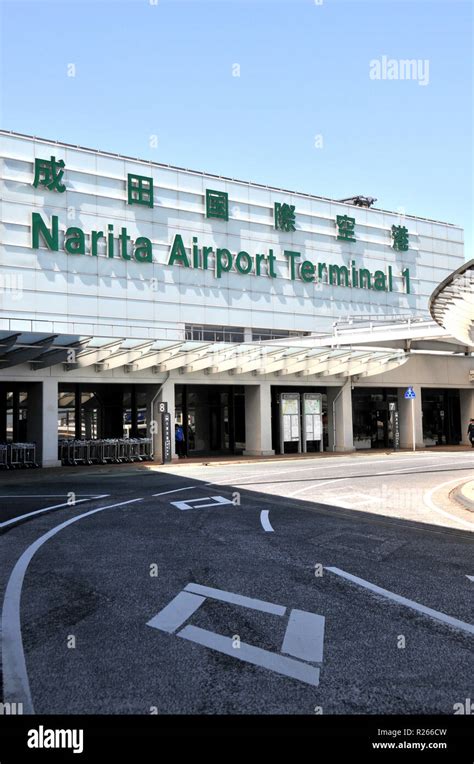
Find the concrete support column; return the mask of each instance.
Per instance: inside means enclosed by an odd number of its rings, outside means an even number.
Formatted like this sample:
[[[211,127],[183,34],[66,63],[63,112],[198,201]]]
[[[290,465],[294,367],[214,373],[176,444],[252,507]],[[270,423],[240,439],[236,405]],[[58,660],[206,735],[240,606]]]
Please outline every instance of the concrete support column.
[[[271,403],[271,388],[270,383],[264,382],[257,385],[245,385],[245,415],[246,437],[246,447],[243,453],[250,456],[257,456],[274,455],[275,451],[272,448]]]
[[[152,439],[153,460],[159,463],[162,463],[162,433],[160,403],[167,402],[167,409],[171,417],[171,437],[172,458],[176,458],[176,446],[174,436],[175,402],[175,385],[174,381],[167,380],[166,382],[150,389],[147,398],[147,422],[148,434]]]
[[[405,399],[404,396],[407,388],[398,388],[398,408],[399,412],[400,444],[400,448],[413,448],[412,421],[412,406],[414,407],[415,429],[415,442],[416,448],[424,448],[423,435],[422,404],[421,385],[412,385],[416,397],[413,404],[411,399]]]
[[[352,385],[349,377],[342,387],[327,387],[328,434],[328,441],[329,451],[344,452],[349,452],[354,451],[353,434],[352,395]]]
[[[58,458],[58,381],[53,378],[49,378],[40,383],[33,383],[28,391],[28,403],[27,436],[28,440],[37,443],[37,461],[44,467],[53,467],[62,465]]]
[[[467,433],[467,429],[471,418],[474,418],[474,389],[460,389],[460,408],[461,426],[462,438],[461,443],[464,445],[470,445]]]

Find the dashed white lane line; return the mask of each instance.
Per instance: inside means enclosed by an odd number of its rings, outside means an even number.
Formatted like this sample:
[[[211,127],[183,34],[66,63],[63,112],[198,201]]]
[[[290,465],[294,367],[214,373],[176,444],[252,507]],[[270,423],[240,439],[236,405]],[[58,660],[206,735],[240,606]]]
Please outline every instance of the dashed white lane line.
[[[107,498],[109,494],[90,496],[87,498],[76,500],[72,503],[70,502],[66,502],[54,505],[17,516],[3,522],[0,522],[0,528],[2,528],[16,523],[24,519],[49,511],[64,507],[73,507],[80,503]]]
[[[16,562],[7,584],[2,611],[2,627],[1,631],[3,675],[4,702],[23,703],[23,714],[33,714],[34,710],[29,683],[24,653],[21,630],[20,605],[23,582],[28,566],[36,552],[51,538],[65,528],[84,518],[105,510],[122,506],[141,501],[142,497],[97,508],[65,521],[54,527],[41,536],[26,549]]]
[[[274,532],[274,530],[269,520],[269,510],[262,510],[260,514],[260,521],[264,531],[269,532]]]
[[[336,567],[326,567],[327,570],[360,586],[376,594],[384,597],[407,607],[433,619],[444,623],[459,630],[463,631],[469,634],[474,634],[474,624],[470,624],[453,617],[440,612],[378,586],[370,582],[351,574]]]
[[[434,492],[447,486],[459,482],[459,478],[454,479],[435,486],[424,494],[423,501],[428,508],[436,513],[455,521],[457,523],[470,531],[474,531],[474,523],[471,522],[451,514],[445,511],[436,505],[432,499]]]

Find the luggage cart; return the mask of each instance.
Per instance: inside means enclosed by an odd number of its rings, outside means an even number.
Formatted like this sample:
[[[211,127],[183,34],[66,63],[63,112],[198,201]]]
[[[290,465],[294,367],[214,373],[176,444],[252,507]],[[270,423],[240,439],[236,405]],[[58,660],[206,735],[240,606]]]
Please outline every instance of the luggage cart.
[[[74,440],[71,445],[70,452],[70,464],[74,465],[81,464],[86,464],[90,463],[89,458],[89,448],[88,441],[80,440]]]
[[[8,446],[8,465],[14,469],[22,467],[22,444],[16,443],[10,443]]]
[[[129,439],[120,439],[117,443],[117,460],[120,462],[128,462],[132,461],[130,456],[131,452],[131,445]]]
[[[102,448],[100,440],[96,439],[97,440],[89,440],[89,464],[98,464],[102,463]]]
[[[22,444],[21,443],[22,449],[23,466],[27,468],[37,468],[38,466],[36,459],[36,443],[26,443]]]
[[[9,469],[8,457],[8,445],[6,444],[0,444],[0,467],[2,467],[6,469]]]
[[[136,438],[132,438],[129,442],[129,461],[132,462],[141,461],[140,450],[140,439]]]
[[[139,440],[139,457],[141,461],[151,460],[151,438],[143,438]]]
[[[118,439],[105,439],[100,441],[101,447],[101,463],[119,463],[118,454]]]

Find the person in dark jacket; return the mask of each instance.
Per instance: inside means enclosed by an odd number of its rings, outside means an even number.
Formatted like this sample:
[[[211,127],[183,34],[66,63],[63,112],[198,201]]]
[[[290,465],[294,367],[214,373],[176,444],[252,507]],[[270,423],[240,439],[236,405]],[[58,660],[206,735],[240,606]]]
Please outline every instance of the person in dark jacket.
[[[185,455],[185,440],[183,426],[176,424],[175,427],[175,436],[176,452],[179,458],[183,458]]]
[[[474,420],[472,417],[469,424],[467,432],[469,439],[471,443],[471,447],[474,447]]]

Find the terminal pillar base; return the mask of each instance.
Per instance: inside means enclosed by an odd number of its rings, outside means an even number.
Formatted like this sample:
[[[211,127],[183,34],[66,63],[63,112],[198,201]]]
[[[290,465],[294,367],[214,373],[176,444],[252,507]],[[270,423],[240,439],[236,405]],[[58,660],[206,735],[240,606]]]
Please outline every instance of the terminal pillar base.
[[[338,452],[354,452],[353,431],[352,396],[352,387],[350,379],[341,387],[327,387],[328,436],[329,451]]]
[[[414,391],[416,396],[412,404],[412,399],[405,399],[404,395],[407,388],[398,388],[398,403],[399,417],[400,439],[400,447],[404,449],[409,449],[413,447],[412,405],[413,407],[415,423],[415,447],[418,449],[424,449],[422,411],[422,397],[420,385],[412,385]]]
[[[32,384],[28,392],[28,406],[27,435],[28,441],[36,442],[36,460],[44,468],[62,466],[58,456],[58,381],[51,378],[40,382]]]
[[[148,436],[152,438],[152,445],[153,461],[161,464],[163,460],[162,417],[160,410],[160,403],[167,402],[167,411],[171,414],[172,432],[171,444],[172,454],[172,459],[176,458],[176,445],[174,435],[175,405],[175,382],[167,381],[162,385],[158,385],[150,389],[148,393],[147,408],[147,420]]]
[[[272,448],[271,409],[271,387],[269,383],[262,383],[258,385],[249,385],[245,386],[245,414],[246,436],[246,447],[243,453],[246,456],[271,456],[276,453]]]

